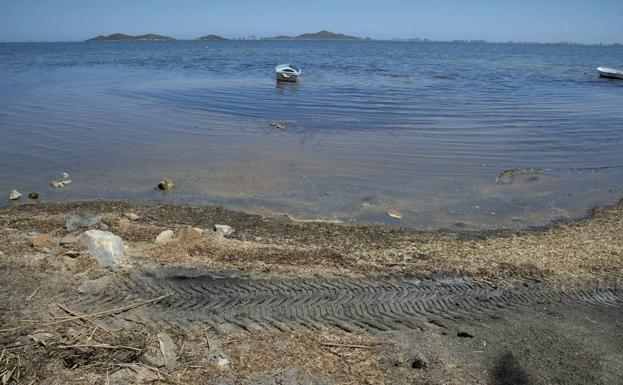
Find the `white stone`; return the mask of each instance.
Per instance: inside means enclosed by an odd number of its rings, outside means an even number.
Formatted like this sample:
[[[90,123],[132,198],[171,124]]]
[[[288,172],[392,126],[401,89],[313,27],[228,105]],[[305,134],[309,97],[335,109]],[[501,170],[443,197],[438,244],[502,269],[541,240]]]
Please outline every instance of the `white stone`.
[[[14,190],[10,192],[9,196],[9,200],[17,200],[21,198],[22,196],[22,194],[16,190]]]
[[[214,231],[220,233],[225,236],[229,236],[233,234],[234,233],[234,229],[231,227],[227,225],[215,224],[214,227]]]
[[[64,179],[67,179],[71,176],[66,172],[64,172],[61,174]]]
[[[161,245],[171,242],[174,236],[174,232],[171,230],[165,230],[158,235],[155,240],[155,243]]]
[[[130,212],[126,213],[125,212],[125,217],[130,220],[135,221],[139,219],[139,216],[137,214]]]
[[[50,185],[55,188],[61,188],[72,183],[72,181],[68,179],[67,180],[59,181],[54,181],[50,182]]]
[[[123,242],[121,238],[107,231],[93,230],[89,230],[80,235],[78,238],[98,260],[102,267],[115,267],[121,265],[124,261],[125,254]]]

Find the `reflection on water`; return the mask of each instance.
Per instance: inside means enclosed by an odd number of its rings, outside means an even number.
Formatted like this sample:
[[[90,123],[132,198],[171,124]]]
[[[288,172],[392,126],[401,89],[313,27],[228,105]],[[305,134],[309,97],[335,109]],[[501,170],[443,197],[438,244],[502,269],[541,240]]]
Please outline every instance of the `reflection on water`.
[[[6,190],[37,191],[47,200],[102,197],[215,204],[270,215],[286,212],[295,217],[385,222],[422,228],[455,227],[461,228],[518,227],[543,224],[553,219],[582,216],[589,207],[619,200],[623,185],[623,117],[611,108],[623,104],[623,82],[601,80],[592,72],[597,63],[623,63],[623,50],[618,48],[375,42],[259,42],[148,42],[85,44],[0,44],[0,155],[0,174]],[[299,83],[276,83],[273,65],[290,61],[300,63],[304,73]],[[522,167],[544,168],[547,172],[514,176],[504,183],[496,183],[496,177],[504,170]],[[179,188],[170,196],[161,196],[152,188],[163,177],[175,179]],[[74,184],[63,190],[52,190],[47,184],[63,171],[70,171]],[[385,215],[390,209],[403,213],[401,221]],[[285,124],[283,131],[268,126],[271,121]]]

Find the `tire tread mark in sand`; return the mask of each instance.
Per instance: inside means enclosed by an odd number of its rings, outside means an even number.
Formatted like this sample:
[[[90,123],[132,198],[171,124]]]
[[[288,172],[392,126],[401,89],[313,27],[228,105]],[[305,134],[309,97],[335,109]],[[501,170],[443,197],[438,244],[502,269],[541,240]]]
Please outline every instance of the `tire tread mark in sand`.
[[[197,277],[160,277],[140,276],[115,283],[114,291],[109,288],[85,293],[74,301],[75,305],[85,308],[100,308],[105,305],[150,299],[155,296],[170,293],[175,294],[150,308],[144,316],[149,319],[171,325],[180,325],[183,321],[205,323],[218,328],[248,330],[255,328],[284,331],[297,329],[316,330],[323,327],[351,331],[364,329],[385,331],[406,328],[424,328],[432,325],[458,327],[461,323],[492,317],[499,317],[513,310],[545,303],[579,303],[620,306],[623,300],[619,292],[610,289],[561,292],[545,289],[540,285],[528,285],[517,288],[504,288],[491,284],[477,284],[466,279],[437,281],[401,280],[394,278],[382,281],[326,279],[266,280],[239,278],[221,278],[215,275],[204,275]]]

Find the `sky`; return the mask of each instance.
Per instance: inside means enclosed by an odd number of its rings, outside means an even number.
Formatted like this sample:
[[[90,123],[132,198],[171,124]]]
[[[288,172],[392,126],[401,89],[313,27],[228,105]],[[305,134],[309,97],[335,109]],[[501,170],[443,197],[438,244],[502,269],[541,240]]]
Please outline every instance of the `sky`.
[[[0,0],[0,41],[65,41],[82,40],[103,34],[120,33],[134,34],[155,33],[189,40],[209,33],[229,37],[292,35],[323,30],[379,39],[404,38],[427,38],[434,40],[475,39],[493,41],[522,41],[547,42],[570,41],[582,43],[606,43],[623,42],[623,0],[402,0],[281,0],[277,1],[255,0],[167,0]]]

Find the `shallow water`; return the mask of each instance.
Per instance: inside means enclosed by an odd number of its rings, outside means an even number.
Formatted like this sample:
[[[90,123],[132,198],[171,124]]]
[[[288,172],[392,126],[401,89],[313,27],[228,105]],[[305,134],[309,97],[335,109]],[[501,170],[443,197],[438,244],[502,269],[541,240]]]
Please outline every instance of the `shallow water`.
[[[599,65],[623,68],[623,48],[488,44],[371,42],[187,42],[149,42],[0,44],[0,174],[3,196],[13,189],[41,192],[45,201],[101,197],[166,202],[210,203],[267,215],[285,213],[300,219],[333,219],[391,223],[420,228],[458,227],[465,228],[524,227],[584,215],[590,207],[617,201],[623,191],[623,81],[600,80],[593,69]],[[278,85],[274,80],[273,66],[282,62],[294,62],[304,69],[299,85]],[[547,168],[546,173],[521,175],[496,184],[496,176],[503,170],[521,167]],[[178,187],[173,195],[162,195],[152,189],[163,176],[176,180]],[[64,171],[70,172],[73,185],[56,191],[47,185]],[[403,213],[401,221],[384,215],[390,209]],[[274,130],[268,122],[284,122],[286,130]]]

